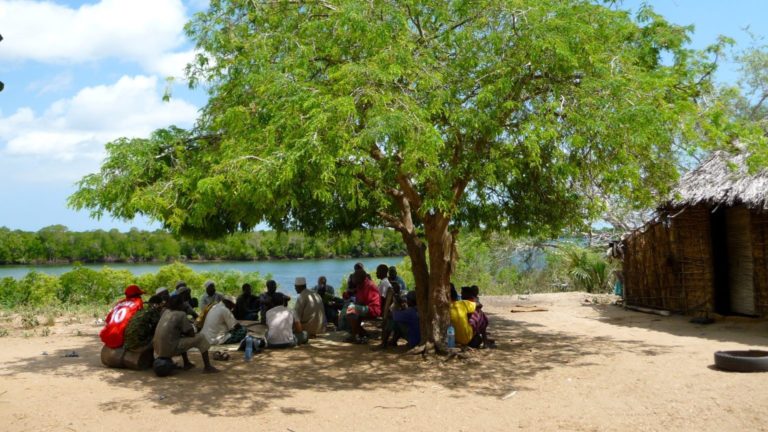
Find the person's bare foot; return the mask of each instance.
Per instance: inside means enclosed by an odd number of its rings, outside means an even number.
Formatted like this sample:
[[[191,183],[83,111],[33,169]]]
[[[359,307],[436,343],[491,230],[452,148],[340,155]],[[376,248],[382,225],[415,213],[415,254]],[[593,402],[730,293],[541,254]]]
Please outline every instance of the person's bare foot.
[[[192,369],[196,367],[194,363],[193,363],[190,362],[183,365],[183,370],[188,370]]]
[[[202,372],[208,374],[212,373],[216,373],[220,372],[220,370],[212,366],[205,366]]]

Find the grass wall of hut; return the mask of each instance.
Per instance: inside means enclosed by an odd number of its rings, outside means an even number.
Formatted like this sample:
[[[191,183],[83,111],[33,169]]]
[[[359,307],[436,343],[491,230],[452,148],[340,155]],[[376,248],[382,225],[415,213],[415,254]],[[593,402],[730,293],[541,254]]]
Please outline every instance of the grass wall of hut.
[[[747,209],[743,207],[717,210],[703,204],[682,209],[678,208],[661,212],[657,218],[624,240],[624,293],[626,304],[662,309],[685,314],[696,315],[708,312],[733,313],[732,302],[737,301],[743,303],[743,295],[733,291],[748,289],[748,296],[754,297],[754,314],[768,317],[768,212]]]

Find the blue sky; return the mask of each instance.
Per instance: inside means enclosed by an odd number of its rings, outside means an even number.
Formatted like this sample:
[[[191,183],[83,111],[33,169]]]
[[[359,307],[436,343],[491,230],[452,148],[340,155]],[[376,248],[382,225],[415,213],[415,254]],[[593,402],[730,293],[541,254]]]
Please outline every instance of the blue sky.
[[[183,25],[195,11],[207,6],[206,0],[134,0],[56,1],[0,0],[0,33],[5,38],[0,44],[0,79],[7,85],[0,95],[0,226],[33,231],[52,224],[65,224],[73,230],[128,228],[154,229],[160,226],[145,220],[122,222],[106,217],[99,221],[91,219],[86,211],[76,212],[65,207],[66,198],[75,190],[74,183],[84,175],[97,171],[104,154],[104,143],[122,136],[137,137],[146,136],[154,129],[172,124],[184,127],[191,126],[205,100],[204,91],[188,91],[183,80],[183,67],[193,55],[193,47],[183,34]],[[656,11],[677,24],[693,24],[692,47],[702,48],[714,42],[720,33],[735,38],[742,49],[751,43],[744,28],[761,37],[768,37],[768,0],[656,0],[648,1]],[[717,76],[721,82],[735,82],[739,74],[733,64],[725,64]],[[176,77],[171,102],[162,102],[168,76]],[[624,3],[625,7],[636,8],[643,1],[631,0]]]

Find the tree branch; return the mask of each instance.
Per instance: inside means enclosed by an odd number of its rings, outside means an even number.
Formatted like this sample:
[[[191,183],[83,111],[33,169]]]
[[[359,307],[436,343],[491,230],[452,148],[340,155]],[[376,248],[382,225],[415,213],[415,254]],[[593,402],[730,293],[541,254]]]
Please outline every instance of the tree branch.
[[[386,225],[401,232],[407,232],[405,225],[395,216],[388,213],[380,209],[377,213],[378,213],[380,217],[384,220]]]

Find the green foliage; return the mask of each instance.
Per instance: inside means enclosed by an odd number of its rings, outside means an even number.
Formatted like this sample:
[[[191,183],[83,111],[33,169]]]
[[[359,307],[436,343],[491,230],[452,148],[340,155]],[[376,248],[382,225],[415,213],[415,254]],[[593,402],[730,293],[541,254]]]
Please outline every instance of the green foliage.
[[[40,325],[39,321],[36,314],[36,311],[27,309],[23,311],[20,316],[22,328],[27,329],[31,329],[36,327]]]
[[[0,280],[0,305],[6,308],[10,308],[27,303],[29,296],[29,291],[20,289],[20,282],[11,277],[6,277],[1,279]]]
[[[22,290],[28,292],[27,301],[29,305],[41,305],[52,304],[56,302],[56,292],[61,288],[57,277],[34,271],[30,271],[20,282],[20,286]]]
[[[476,233],[469,233],[462,236],[458,244],[460,257],[456,270],[452,279],[457,288],[467,285],[479,285],[483,294],[497,294],[502,295],[540,293],[570,291],[584,291],[590,293],[602,293],[610,291],[615,265],[606,260],[601,251],[583,247],[571,242],[560,241],[545,245],[535,241],[524,242],[505,236],[483,236]]]
[[[99,271],[89,269],[81,266],[77,266],[72,270],[59,276],[60,289],[57,293],[57,297],[62,304],[73,304],[108,303],[122,294],[125,287],[131,283],[136,278],[128,270],[117,270],[106,267]]]
[[[612,276],[613,268],[602,255],[593,251],[572,248],[566,251],[566,259],[568,271],[568,275],[574,287],[579,291],[583,290],[589,293],[602,293],[607,292],[611,289],[609,282]]]
[[[556,234],[565,226],[582,224],[601,213],[605,197],[619,196],[636,206],[651,205],[677,175],[678,144],[690,144],[678,138],[698,127],[695,98],[710,85],[713,52],[700,54],[686,48],[690,29],[670,24],[646,6],[634,21],[627,12],[584,0],[492,0],[451,2],[427,0],[405,5],[391,1],[283,2],[250,2],[235,0],[211,2],[209,10],[197,14],[186,28],[200,53],[188,68],[190,84],[209,83],[209,100],[194,131],[173,127],[157,130],[149,138],[119,139],[107,145],[107,157],[98,173],[83,178],[69,205],[128,219],[143,213],[177,233],[214,236],[252,228],[262,221],[280,229],[297,228],[311,232],[336,231],[386,224],[403,230],[405,221],[444,228],[443,218],[453,225],[507,230],[519,234]],[[409,200],[408,210],[401,214],[403,195]]]
[[[184,280],[192,290],[195,297],[203,294],[202,284],[209,279],[217,283],[217,291],[235,295],[239,294],[243,283],[250,283],[256,291],[265,285],[265,280],[256,272],[246,273],[235,271],[197,273],[183,264],[177,263],[159,268],[158,272],[135,276],[127,270],[117,270],[105,267],[97,271],[78,266],[58,277],[30,271],[23,279],[17,281],[9,277],[0,279],[0,306],[7,308],[22,308],[32,314],[42,314],[49,318],[66,311],[82,312],[77,306],[89,306],[89,310],[93,310],[93,306],[101,306],[106,314],[106,307],[123,297],[125,286],[136,283],[148,294],[154,293],[157,288],[163,286],[173,290],[177,281]],[[103,316],[100,311],[95,316]]]
[[[272,258],[326,258],[346,256],[359,257],[404,255],[400,236],[391,230],[378,229],[354,231],[345,235],[337,236],[318,235],[311,238],[297,232],[281,233],[273,231],[238,233],[216,240],[208,240],[189,238],[177,238],[164,231],[147,232],[133,229],[124,234],[116,230],[102,231],[73,232],[60,225],[43,228],[37,232],[12,231],[0,226],[0,264],[40,263],[55,262],[137,262],[145,261],[165,262],[183,259],[202,260],[256,260]]]

